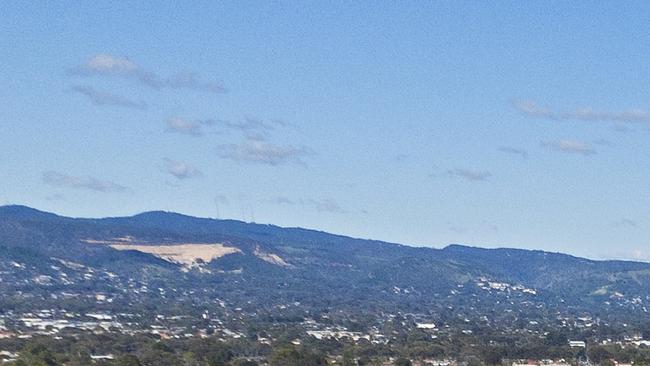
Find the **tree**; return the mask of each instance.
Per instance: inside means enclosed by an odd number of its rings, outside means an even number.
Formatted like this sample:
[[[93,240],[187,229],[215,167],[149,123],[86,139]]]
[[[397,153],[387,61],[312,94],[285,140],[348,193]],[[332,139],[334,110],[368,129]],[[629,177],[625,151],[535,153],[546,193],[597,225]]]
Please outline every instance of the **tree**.
[[[507,349],[503,347],[490,347],[483,350],[482,355],[483,361],[484,359],[485,364],[490,365],[497,365],[501,364],[502,360],[507,356]]]
[[[400,357],[395,360],[394,363],[395,366],[411,366],[412,364],[410,360],[406,359],[407,358]]]
[[[342,359],[343,366],[357,366],[357,363],[355,359],[354,352],[351,348],[346,348],[343,352],[343,361]]]
[[[135,355],[127,354],[119,357],[115,360],[113,364],[116,366],[141,366],[141,364],[139,360]]]
[[[270,366],[324,366],[328,364],[324,356],[313,352],[304,348],[297,349],[292,347],[280,347],[271,355],[270,362]]]
[[[24,365],[33,366],[58,366],[59,364],[52,353],[42,344],[28,344],[22,352],[21,350],[21,355],[16,364],[20,366]]]
[[[595,347],[590,347],[587,352],[587,354],[589,358],[592,362],[600,364],[601,363],[605,360],[612,358],[612,354],[605,348],[601,346],[593,346]]]
[[[257,362],[249,360],[238,360],[233,363],[233,366],[259,366],[259,364]]]
[[[644,339],[650,339],[650,322],[646,322],[641,328],[641,334]]]
[[[567,344],[568,342],[568,338],[565,332],[561,330],[553,330],[549,331],[545,338],[545,342],[544,343],[548,346],[563,346]]]
[[[636,366],[650,366],[650,352],[645,352],[641,351],[636,354],[633,359],[633,364]]]
[[[358,366],[368,366],[372,364],[372,360],[367,356],[361,356],[357,361]]]
[[[616,366],[616,364],[610,359],[605,359],[607,360],[603,360],[600,364],[602,366]]]

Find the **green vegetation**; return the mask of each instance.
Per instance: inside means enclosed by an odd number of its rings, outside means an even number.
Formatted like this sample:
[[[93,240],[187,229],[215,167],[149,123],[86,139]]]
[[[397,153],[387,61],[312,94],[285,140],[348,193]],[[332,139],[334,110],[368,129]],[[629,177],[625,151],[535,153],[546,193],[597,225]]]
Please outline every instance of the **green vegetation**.
[[[519,343],[515,337],[501,340],[503,344],[496,344],[491,335],[489,340],[472,337],[461,337],[445,340],[431,339],[427,342],[404,338],[404,342],[387,345],[374,345],[370,343],[355,343],[348,340],[319,341],[306,337],[301,344],[282,343],[262,348],[255,337],[227,341],[210,338],[171,339],[165,340],[151,336],[131,336],[118,334],[102,335],[86,334],[58,338],[38,337],[26,340],[13,338],[0,340],[0,349],[9,350],[20,355],[14,366],[86,366],[92,364],[100,366],[256,366],[260,365],[279,366],[320,366],[334,363],[345,366],[370,365],[383,365],[390,359],[395,366],[417,365],[423,359],[451,359],[471,365],[501,365],[513,360],[528,359],[563,359],[573,363],[585,355],[583,349],[572,349],[567,344],[548,346],[548,340],[529,338]],[[650,348],[615,345],[589,345],[586,354],[593,363],[603,366],[610,366],[613,360],[622,363],[632,363],[636,366],[650,366]],[[273,338],[284,339],[290,334],[278,334]],[[434,356],[425,349],[436,349]]]

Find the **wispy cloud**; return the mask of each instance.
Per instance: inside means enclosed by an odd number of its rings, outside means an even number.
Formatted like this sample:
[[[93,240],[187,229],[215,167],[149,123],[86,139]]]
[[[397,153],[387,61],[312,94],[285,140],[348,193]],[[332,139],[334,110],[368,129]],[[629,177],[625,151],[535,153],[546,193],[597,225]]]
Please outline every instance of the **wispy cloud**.
[[[584,107],[569,111],[556,111],[548,107],[542,106],[533,101],[520,100],[512,102],[514,107],[520,112],[531,117],[558,120],[571,120],[594,121],[620,122],[624,123],[635,122],[650,122],[650,111],[642,109],[632,109],[620,111],[610,111],[598,110],[591,107]]]
[[[191,178],[198,177],[202,176],[202,172],[196,168],[184,162],[170,159],[165,159],[166,169],[167,172],[175,177],[180,180],[183,180]]]
[[[245,117],[244,119],[235,122],[229,121],[223,121],[219,123],[222,127],[233,130],[239,131],[245,134],[246,138],[261,139],[266,136],[274,129],[273,125],[263,121],[262,120],[249,117]]]
[[[72,87],[72,91],[85,96],[94,104],[100,106],[116,106],[137,109],[145,109],[147,106],[143,101],[136,101],[106,91],[98,90],[90,86],[84,85]]]
[[[589,155],[593,155],[597,153],[589,144],[579,141],[562,139],[557,141],[542,141],[541,144],[542,146],[552,150],[564,153],[572,154]]]
[[[347,211],[340,206],[337,202],[331,199],[317,200],[307,200],[307,204],[311,206],[315,209],[320,212],[341,213],[346,213]]]
[[[524,159],[527,159],[529,155],[527,151],[523,149],[505,146],[502,146],[498,148],[499,151],[508,154],[515,155],[519,156]]]
[[[99,54],[90,58],[84,63],[70,70],[71,74],[79,76],[116,76],[135,80],[144,85],[158,89],[162,88],[164,82],[155,74],[142,69],[139,65],[129,59],[117,57],[106,54]]]
[[[43,173],[42,178],[43,182],[46,184],[58,187],[89,190],[99,192],[121,192],[126,191],[127,188],[111,181],[98,179],[90,176],[73,176],[54,171],[48,171]]]
[[[233,121],[214,119],[193,120],[177,117],[173,117],[166,120],[167,127],[169,132],[174,132],[197,136],[202,136],[204,133],[204,128],[208,126],[213,126],[222,132],[229,131],[234,131],[240,133],[246,139],[251,140],[264,141],[270,136],[272,132],[285,127],[287,124],[277,121],[271,121],[269,122],[250,117],[245,117],[241,120]]]
[[[637,227],[637,222],[633,220],[627,218],[623,218],[614,222],[613,221],[613,226],[616,227],[626,227],[630,228]]]
[[[204,135],[204,127],[210,126],[215,124],[215,120],[200,120],[192,121],[185,119],[177,117],[173,117],[166,120],[167,130],[168,132],[184,134],[192,136],[200,136]]]
[[[297,202],[289,198],[282,196],[281,197],[277,197],[273,202],[277,204],[284,205],[293,205],[297,204]]]
[[[217,81],[207,81],[202,79],[198,74],[183,72],[172,75],[167,77],[163,77],[155,73],[145,69],[130,59],[106,54],[99,54],[90,58],[84,63],[70,70],[71,74],[79,76],[106,76],[119,77],[132,80],[142,85],[155,89],[183,89],[214,93],[222,93],[227,90]]]
[[[228,90],[218,82],[214,81],[204,81],[197,73],[178,73],[164,80],[164,86],[174,89],[185,89],[213,93],[217,94],[226,92]]]
[[[554,114],[549,108],[543,107],[532,101],[519,100],[513,101],[513,105],[515,109],[524,114],[532,117],[545,118],[553,118]]]
[[[277,197],[273,202],[277,204],[284,205],[295,205],[302,206],[310,208],[319,212],[339,213],[341,214],[349,212],[343,208],[335,200],[329,199],[322,199],[318,200],[314,199],[299,199],[295,200],[285,197]]]
[[[238,144],[227,144],[219,145],[217,149],[219,157],[239,162],[243,162],[261,164],[274,166],[290,164],[306,165],[304,159],[314,154],[311,150],[305,147],[297,147],[289,145],[280,145],[267,142],[250,139]]]
[[[266,121],[248,116],[236,121],[212,120],[216,126],[223,129],[241,133],[246,139],[262,141],[267,139],[274,131],[285,129],[293,126],[285,122],[277,120]]]
[[[492,175],[489,171],[477,171],[459,168],[455,168],[447,171],[447,174],[451,177],[460,178],[468,181],[475,182],[485,181],[489,179]]]

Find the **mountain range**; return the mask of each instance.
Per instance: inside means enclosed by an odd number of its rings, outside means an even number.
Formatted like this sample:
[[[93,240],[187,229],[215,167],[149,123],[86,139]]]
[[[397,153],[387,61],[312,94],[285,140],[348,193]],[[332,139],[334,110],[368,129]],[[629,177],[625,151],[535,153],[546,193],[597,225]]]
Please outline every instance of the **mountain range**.
[[[289,303],[308,313],[350,312],[368,314],[403,312],[426,314],[438,322],[449,324],[485,319],[505,326],[526,319],[553,319],[557,321],[587,317],[591,321],[625,322],[634,319],[647,319],[650,299],[650,263],[623,261],[595,261],[563,254],[521,249],[485,249],[460,245],[450,245],[442,249],[415,247],[379,241],[358,239],[300,228],[288,228],[229,220],[198,218],[170,212],[154,211],[127,217],[93,219],[64,217],[23,206],[0,206],[0,291],[6,295],[0,301],[1,309],[16,311],[59,306],[63,303],[82,309],[105,309],[143,306],[165,314],[208,306],[218,300],[221,305],[287,313]]]

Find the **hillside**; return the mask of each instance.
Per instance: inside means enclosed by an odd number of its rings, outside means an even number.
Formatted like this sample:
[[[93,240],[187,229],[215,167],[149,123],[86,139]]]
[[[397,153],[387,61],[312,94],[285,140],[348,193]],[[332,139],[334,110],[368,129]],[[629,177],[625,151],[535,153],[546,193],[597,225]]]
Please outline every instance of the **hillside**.
[[[565,321],[585,316],[613,323],[648,317],[647,304],[650,300],[650,264],[620,261],[594,261],[562,254],[516,249],[483,249],[453,244],[443,249],[419,248],[377,241],[357,239],[305,229],[201,218],[166,212],[149,212],[129,217],[95,219],[67,218],[21,206],[0,206],[0,291],[9,295],[0,300],[2,309],[21,310],[50,307],[67,294],[77,294],[65,301],[78,309],[109,310],[126,306],[156,309],[158,313],[194,312],[199,308],[212,307],[218,298],[222,307],[263,309],[271,314],[287,314],[287,304],[299,304],[292,314],[342,312],[359,314],[414,313],[450,325],[474,319],[505,327],[513,326],[524,316],[528,320]],[[112,301],[96,301],[98,294]]]

